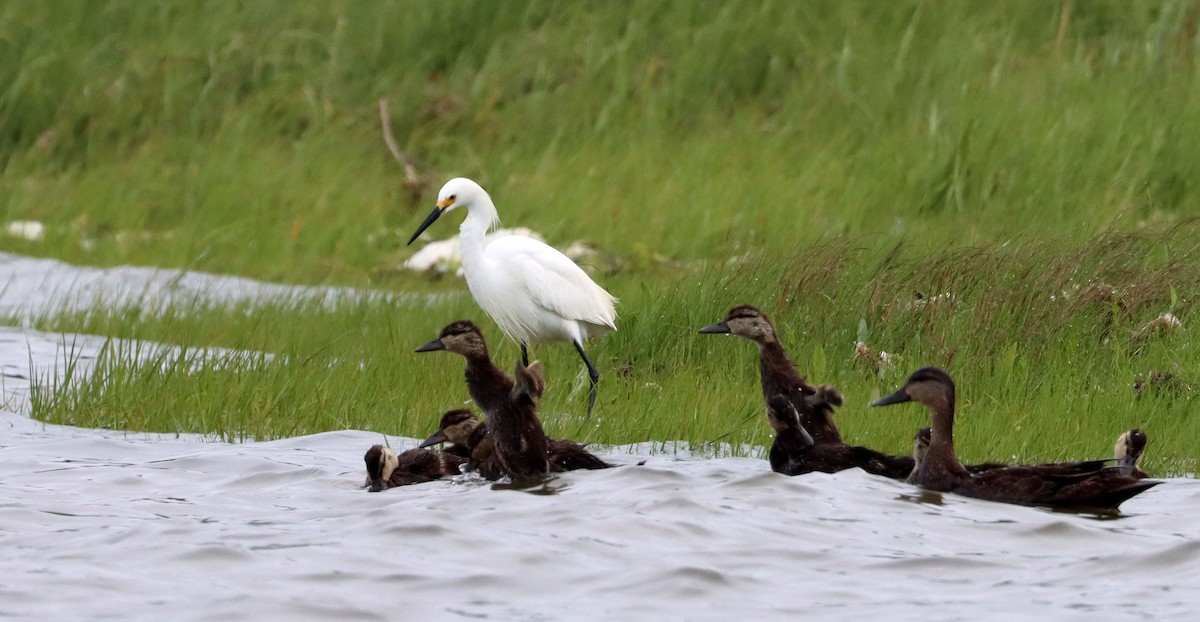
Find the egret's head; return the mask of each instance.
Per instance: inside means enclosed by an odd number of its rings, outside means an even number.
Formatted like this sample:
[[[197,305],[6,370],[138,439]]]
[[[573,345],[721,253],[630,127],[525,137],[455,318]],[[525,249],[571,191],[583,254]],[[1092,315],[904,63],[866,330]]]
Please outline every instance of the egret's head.
[[[408,241],[409,245],[434,222],[443,214],[461,206],[469,206],[482,196],[486,196],[486,192],[475,182],[466,178],[453,178],[444,184],[438,194],[438,200],[433,210]]]
[[[460,177],[451,179],[445,183],[439,192],[436,207],[443,212],[447,212],[457,207],[471,204],[479,196],[485,193],[481,186],[469,179]]]
[[[446,350],[467,357],[480,356],[487,357],[486,343],[480,330],[472,322],[465,320],[460,320],[447,325],[442,331],[439,337],[417,348],[415,352],[424,352],[440,350]]]
[[[373,445],[364,456],[368,476],[367,483],[371,492],[378,492],[387,488],[389,479],[400,464],[397,455],[390,449],[381,445]]]
[[[768,317],[761,311],[752,305],[741,305],[731,309],[722,321],[702,328],[698,332],[714,334],[726,333],[749,339],[761,343],[773,342],[777,340],[775,331]]]

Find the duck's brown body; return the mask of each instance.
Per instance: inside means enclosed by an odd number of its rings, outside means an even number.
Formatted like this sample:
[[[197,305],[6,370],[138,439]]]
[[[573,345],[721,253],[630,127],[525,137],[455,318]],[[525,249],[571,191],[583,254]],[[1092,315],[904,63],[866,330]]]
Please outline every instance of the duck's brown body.
[[[997,467],[973,473],[958,461],[953,444],[954,404],[954,384],[949,375],[939,368],[927,367],[916,371],[900,390],[875,402],[873,407],[910,401],[919,401],[930,409],[933,421],[931,438],[917,472],[916,483],[926,489],[954,493],[987,500],[1026,505],[1106,510],[1115,509],[1124,501],[1160,483],[1156,481],[1139,480],[1106,465],[1107,460],[1061,464]]]
[[[441,443],[450,443],[446,450],[467,457],[466,471],[478,471],[485,479],[496,480],[505,475],[495,455],[487,427],[473,412],[465,409],[454,409],[443,414],[437,431],[422,442],[419,447],[427,447]]]
[[[832,472],[858,467],[872,473],[902,480],[914,469],[912,456],[893,456],[864,447],[845,444],[833,420],[834,408],[843,405],[842,395],[833,387],[829,385],[813,386],[800,375],[780,343],[774,326],[763,312],[750,305],[741,305],[731,309],[722,321],[699,330],[703,333],[728,333],[754,341],[759,349],[760,377],[764,399],[768,407],[768,418],[776,433],[768,458],[774,471],[789,475],[796,475],[815,471]],[[794,413],[797,426],[812,438],[811,446],[807,445],[789,422],[788,412]]]
[[[495,469],[488,468],[486,459],[480,463],[481,472],[486,478],[496,470],[516,481],[539,479],[551,472],[576,468],[603,468],[608,466],[586,452],[582,447],[568,441],[553,441],[546,437],[537,413],[536,401],[545,390],[540,363],[535,362],[527,367],[518,361],[514,369],[514,377],[510,377],[492,363],[481,332],[469,321],[459,321],[447,326],[438,339],[421,346],[417,351],[448,350],[466,357],[465,377],[471,397],[486,415],[487,439],[490,443]],[[478,439],[474,451],[485,451],[485,441]]]
[[[780,343],[774,327],[765,313],[750,305],[741,305],[731,309],[722,321],[699,329],[701,333],[716,334],[732,334],[755,342],[759,349],[760,378],[765,403],[777,398],[786,399],[799,415],[801,424],[817,444],[842,442],[840,434],[832,419],[833,408],[841,405],[841,395],[837,395],[835,401],[818,398],[818,388],[808,383],[798,372]]]
[[[379,445],[373,445],[364,456],[368,477],[365,485],[373,492],[395,487],[431,481],[447,476],[458,474],[460,466],[466,462],[464,458],[447,452],[425,449],[407,450],[397,455],[389,448]]]
[[[897,479],[904,479],[914,468],[914,458],[906,456],[892,456],[864,447],[848,445],[844,443],[815,443],[815,439],[804,430],[790,403],[780,396],[774,396],[768,403],[768,418],[775,430],[775,437],[769,453],[769,460],[773,471],[787,475],[797,475],[812,472],[832,473],[857,467],[871,473]]]
[[[472,412],[465,410],[455,410],[444,414],[438,431],[423,442],[422,447],[446,441],[452,442],[451,448],[460,448],[471,457],[468,469],[477,468],[482,476],[491,480],[499,479],[504,473],[494,456],[491,439],[486,427]],[[547,451],[551,471],[558,472],[582,469],[600,469],[612,466],[590,453],[581,445],[572,441],[548,438]]]

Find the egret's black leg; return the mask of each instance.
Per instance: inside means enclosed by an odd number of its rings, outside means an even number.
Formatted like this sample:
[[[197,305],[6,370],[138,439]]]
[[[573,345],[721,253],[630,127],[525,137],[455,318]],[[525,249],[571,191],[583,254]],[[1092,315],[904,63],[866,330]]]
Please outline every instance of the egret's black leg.
[[[529,363],[526,342],[520,342],[520,348],[522,360],[522,364],[528,368]]]
[[[590,387],[588,407],[587,413],[589,417],[592,413],[597,394],[596,389],[597,383],[599,378],[599,374],[587,356],[581,343],[575,340],[573,344],[584,362],[588,370],[590,379]]]

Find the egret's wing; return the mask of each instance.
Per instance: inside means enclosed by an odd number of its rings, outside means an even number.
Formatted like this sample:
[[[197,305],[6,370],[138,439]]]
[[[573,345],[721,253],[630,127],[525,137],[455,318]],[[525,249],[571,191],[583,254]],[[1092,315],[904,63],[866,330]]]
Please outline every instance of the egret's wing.
[[[506,262],[513,266],[516,279],[536,304],[567,319],[580,320],[599,325],[609,326],[615,330],[616,311],[614,305],[615,299],[596,283],[574,262],[556,249],[533,239],[513,237],[497,240],[492,244],[502,244]]]

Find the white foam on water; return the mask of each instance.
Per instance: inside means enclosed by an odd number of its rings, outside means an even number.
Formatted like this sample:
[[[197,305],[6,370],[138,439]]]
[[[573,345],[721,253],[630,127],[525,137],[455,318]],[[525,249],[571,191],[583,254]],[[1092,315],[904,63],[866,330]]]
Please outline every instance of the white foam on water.
[[[934,494],[858,471],[789,477],[771,473],[764,459],[688,457],[686,445],[665,456],[646,444],[598,450],[620,468],[562,474],[541,491],[500,490],[466,477],[372,493],[365,492],[362,454],[381,440],[401,450],[417,441],[360,431],[340,431],[272,441],[231,444],[193,435],[131,433],[42,424],[27,418],[30,364],[39,370],[60,369],[64,351],[93,358],[104,339],[4,328],[0,333],[4,412],[0,413],[0,617],[51,619],[93,618],[199,620],[256,619],[321,620],[615,620],[839,619],[940,620],[1021,619],[1087,620],[1123,618],[1194,619],[1200,597],[1188,579],[1200,573],[1200,481],[1175,478],[1123,504],[1124,517],[1110,520]]]
[[[262,282],[246,278],[182,270],[126,266],[110,268],[81,267],[50,259],[31,258],[9,253],[0,253],[0,313],[24,323],[41,314],[85,310],[96,307],[121,308],[135,304],[141,313],[151,314],[164,311],[176,304],[187,305],[197,301],[214,304],[312,302],[331,307],[341,303],[369,299],[405,303],[429,303],[445,298],[442,294],[410,294],[339,287],[297,286]]]

